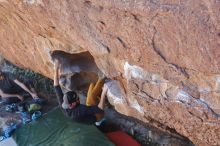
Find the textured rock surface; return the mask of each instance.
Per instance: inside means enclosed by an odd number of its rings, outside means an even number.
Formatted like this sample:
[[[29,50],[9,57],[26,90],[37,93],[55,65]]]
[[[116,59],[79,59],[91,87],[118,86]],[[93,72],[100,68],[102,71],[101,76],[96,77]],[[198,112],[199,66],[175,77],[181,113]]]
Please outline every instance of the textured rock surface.
[[[0,50],[2,55],[13,63],[23,67],[32,69],[52,78],[53,68],[50,56],[50,51],[61,50],[71,53],[75,53],[85,51],[89,51],[95,59],[98,66],[104,74],[119,81],[117,84],[119,89],[116,89],[116,83],[111,83],[109,94],[112,102],[118,111],[124,114],[132,116],[162,129],[169,130],[175,129],[179,133],[187,137],[197,145],[220,145],[220,24],[220,0],[140,0],[136,1],[132,0],[108,0],[104,1],[96,0],[76,0],[72,1],[64,0],[0,0]]]

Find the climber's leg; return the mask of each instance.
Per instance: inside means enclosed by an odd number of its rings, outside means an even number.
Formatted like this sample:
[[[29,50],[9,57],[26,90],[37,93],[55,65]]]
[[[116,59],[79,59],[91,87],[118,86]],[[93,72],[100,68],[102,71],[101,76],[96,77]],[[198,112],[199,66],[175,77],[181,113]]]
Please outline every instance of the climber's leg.
[[[87,95],[86,101],[86,105],[89,106],[95,105],[96,102],[94,97],[93,96],[92,92],[95,85],[94,83],[91,83],[88,90]]]
[[[100,97],[102,90],[102,88],[104,84],[104,79],[99,79],[96,83],[95,87],[93,89],[93,95],[94,97],[99,99],[100,101]]]
[[[100,100],[100,96],[102,89],[102,88],[104,84],[104,80],[103,79],[99,79],[96,83],[95,85],[92,83],[90,84],[89,89],[87,95],[86,105],[89,106],[98,105],[98,104]],[[95,114],[97,121],[98,121],[104,117],[104,113],[98,113],[100,114]]]

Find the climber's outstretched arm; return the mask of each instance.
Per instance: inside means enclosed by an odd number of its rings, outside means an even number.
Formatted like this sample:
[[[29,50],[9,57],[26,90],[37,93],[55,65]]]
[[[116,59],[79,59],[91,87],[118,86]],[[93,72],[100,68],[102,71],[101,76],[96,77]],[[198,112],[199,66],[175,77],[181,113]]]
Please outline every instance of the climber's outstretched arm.
[[[58,102],[60,107],[62,107],[63,99],[63,93],[61,88],[59,84],[60,70],[60,66],[61,66],[59,62],[56,60],[55,59],[54,66],[55,71],[54,76],[54,87]]]
[[[60,64],[57,59],[56,61],[55,59],[54,66],[55,71],[54,76],[54,86],[58,86],[59,84],[60,68]]]
[[[101,96],[100,103],[99,101],[98,107],[103,110],[104,110],[105,105],[105,101],[107,96],[106,96],[108,89],[106,85],[104,85]]]

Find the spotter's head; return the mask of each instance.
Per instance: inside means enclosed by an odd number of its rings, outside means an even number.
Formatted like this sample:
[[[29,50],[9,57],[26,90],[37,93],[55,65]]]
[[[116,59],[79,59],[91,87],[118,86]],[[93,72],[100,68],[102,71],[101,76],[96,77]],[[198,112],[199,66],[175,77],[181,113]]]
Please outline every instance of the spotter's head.
[[[72,91],[68,91],[68,92],[64,94],[63,99],[62,108],[65,109],[72,109],[76,107],[80,102],[79,103],[79,98],[76,92]]]

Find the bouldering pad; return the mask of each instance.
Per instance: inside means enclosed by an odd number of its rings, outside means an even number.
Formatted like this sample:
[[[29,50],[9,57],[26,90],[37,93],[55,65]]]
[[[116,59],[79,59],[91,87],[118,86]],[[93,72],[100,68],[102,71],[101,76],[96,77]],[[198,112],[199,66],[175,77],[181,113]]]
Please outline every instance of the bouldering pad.
[[[56,109],[46,114],[41,118],[37,121],[32,122],[16,130],[15,134],[13,136],[14,139],[18,145],[19,146],[113,146],[114,144],[106,138],[104,134],[99,131],[95,126],[91,125],[87,125],[75,122],[65,117],[60,109]]]

